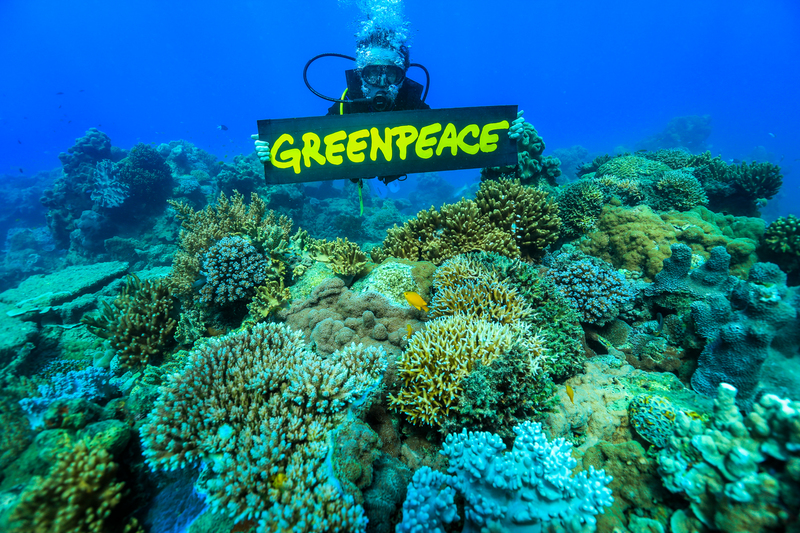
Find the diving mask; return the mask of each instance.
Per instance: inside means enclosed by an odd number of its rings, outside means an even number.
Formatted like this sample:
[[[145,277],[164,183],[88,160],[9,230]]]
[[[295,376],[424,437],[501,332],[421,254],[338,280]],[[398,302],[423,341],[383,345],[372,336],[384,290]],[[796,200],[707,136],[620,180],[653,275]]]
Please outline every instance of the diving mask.
[[[405,71],[401,68],[395,65],[367,65],[360,69],[360,75],[363,82],[376,87],[387,87],[393,85],[399,85],[405,78]]]

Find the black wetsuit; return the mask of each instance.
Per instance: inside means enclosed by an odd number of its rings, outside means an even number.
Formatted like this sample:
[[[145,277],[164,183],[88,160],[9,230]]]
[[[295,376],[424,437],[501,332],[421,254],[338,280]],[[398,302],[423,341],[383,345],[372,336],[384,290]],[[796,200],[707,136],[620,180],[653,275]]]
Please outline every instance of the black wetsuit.
[[[388,111],[396,111],[426,109],[431,109],[428,105],[421,100],[423,86],[413,80],[406,78],[399,90],[393,106]],[[335,103],[328,110],[327,115],[333,115],[359,113],[374,112],[380,112],[375,110],[367,103],[357,103],[347,102],[343,104]],[[355,70],[346,70],[347,89],[346,98],[353,99],[360,99],[364,98],[361,88],[361,81],[359,76]]]

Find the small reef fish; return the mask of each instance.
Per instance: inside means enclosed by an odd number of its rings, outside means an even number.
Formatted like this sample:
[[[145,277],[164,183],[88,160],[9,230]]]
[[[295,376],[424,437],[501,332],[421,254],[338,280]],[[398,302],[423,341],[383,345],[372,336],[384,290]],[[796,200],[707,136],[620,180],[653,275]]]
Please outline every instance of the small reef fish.
[[[573,403],[574,405],[574,391],[572,387],[568,384],[566,384],[566,392],[572,404]]]
[[[414,332],[412,326],[409,324],[407,324],[407,337],[410,339]]]
[[[226,131],[228,130],[228,127],[225,125],[221,125],[217,126],[218,131],[219,130]]]
[[[770,132],[768,132],[768,136],[769,135],[773,138],[775,138],[775,134]]]
[[[405,291],[404,295],[410,305],[414,307],[419,310],[428,311],[428,304],[424,300],[418,293],[411,291]]]

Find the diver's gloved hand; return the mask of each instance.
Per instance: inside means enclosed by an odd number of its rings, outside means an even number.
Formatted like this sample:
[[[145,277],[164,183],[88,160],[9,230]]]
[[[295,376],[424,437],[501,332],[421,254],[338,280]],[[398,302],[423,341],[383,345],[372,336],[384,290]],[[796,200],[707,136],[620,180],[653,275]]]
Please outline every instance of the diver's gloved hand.
[[[517,118],[512,122],[510,127],[508,133],[509,138],[515,140],[520,138],[523,132],[523,126],[525,122],[523,116],[524,110],[519,110],[517,114]]]
[[[270,152],[269,143],[265,141],[258,140],[258,134],[252,134],[250,138],[255,140],[255,150],[260,161],[265,164],[270,160]]]

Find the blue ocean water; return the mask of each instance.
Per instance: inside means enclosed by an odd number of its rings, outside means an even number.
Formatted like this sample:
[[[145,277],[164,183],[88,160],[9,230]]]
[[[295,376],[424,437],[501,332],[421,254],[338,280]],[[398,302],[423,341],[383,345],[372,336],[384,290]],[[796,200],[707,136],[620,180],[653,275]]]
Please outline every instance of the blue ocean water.
[[[142,457],[176,436],[163,426],[181,417],[165,408],[157,428],[155,400],[178,391],[169,385],[188,369],[185,355],[230,332],[247,353],[219,350],[250,358],[248,319],[269,323],[316,320],[300,314],[314,284],[320,250],[279,260],[232,229],[226,239],[209,238],[190,263],[173,262],[182,243],[174,210],[165,209],[168,196],[200,210],[232,183],[258,189],[274,208],[297,214],[294,226],[378,246],[388,229],[432,204],[475,194],[479,169],[440,172],[438,177],[419,174],[386,186],[368,179],[367,217],[359,217],[355,188],[349,181],[275,190],[248,182],[255,160],[223,169],[198,156],[183,168],[173,156],[168,184],[152,194],[114,189],[113,164],[87,158],[86,167],[62,175],[60,156],[92,127],[104,132],[119,149],[184,140],[227,163],[252,152],[257,120],[324,115],[330,104],[308,91],[301,76],[307,60],[325,52],[355,55],[355,38],[364,17],[357,4],[403,4],[410,27],[411,61],[423,64],[431,74],[427,103],[434,109],[511,104],[519,106],[547,144],[545,156],[583,149],[578,160],[564,158],[560,186],[575,178],[575,165],[601,155],[678,146],[697,154],[707,150],[727,162],[758,161],[781,166],[784,186],[759,212],[767,221],[798,212],[800,159],[800,2],[784,0],[639,1],[585,1],[425,2],[418,0],[197,1],[0,0],[0,207],[0,380],[0,422],[14,428],[0,444],[0,525],[34,474],[44,476],[48,468],[19,466],[36,453],[67,447],[52,435],[84,436],[100,423],[126,437],[108,446],[132,495],[120,508],[136,514],[148,531],[183,531],[206,508],[191,475],[183,479],[152,478]],[[562,288],[554,288],[532,315],[561,334],[556,361],[572,348],[605,364],[636,365],[637,390],[627,381],[625,394],[659,392],[680,390],[697,420],[708,414],[713,387],[690,389],[698,366],[753,359],[770,349],[763,381],[796,401],[800,379],[797,351],[800,263],[782,256],[792,275],[788,288],[777,267],[753,266],[761,234],[739,221],[714,235],[737,257],[709,254],[711,238],[694,249],[672,248],[675,267],[659,281],[653,273],[602,262],[603,245],[587,246],[598,258],[566,246],[556,255],[503,267],[503,276],[528,282],[561,269]],[[322,331],[338,341],[335,328],[394,346],[397,359],[430,318],[410,298],[394,321],[354,304],[338,315],[338,294],[356,294],[362,271],[326,279],[327,296],[307,305],[326,322],[308,329],[309,361],[336,359],[321,346]],[[592,440],[609,442],[629,430],[645,448],[650,440],[628,428],[615,376],[581,374],[581,366],[552,377],[558,407],[571,416],[561,427],[585,453]],[[363,483],[394,495],[385,513],[394,524],[413,470],[439,457],[436,429],[411,427],[407,411],[382,411],[384,458],[367,457]],[[115,317],[109,304],[143,289],[139,278],[122,279],[130,271],[149,281],[175,275],[151,326],[152,360],[125,363],[110,329],[139,310],[128,300]],[[110,365],[115,392],[95,405],[78,396],[68,405],[48,401],[41,428],[28,428],[19,414],[37,388],[65,369]],[[287,312],[278,318],[232,297],[265,283],[268,257],[302,298],[279,302]],[[259,474],[219,478],[231,483],[256,479],[275,495],[298,487],[277,466],[291,450],[270,464],[268,438],[260,434],[253,457],[237,457]],[[324,58],[312,66],[309,79],[320,92],[338,97],[345,86],[346,59]],[[684,514],[687,503],[672,493],[652,507],[626,501],[625,523]],[[212,446],[229,446],[225,453],[198,451],[193,460],[234,464],[231,424],[215,427],[208,417]],[[547,307],[558,290],[590,295],[564,305],[600,309],[570,323]],[[62,273],[68,265],[90,280],[54,289],[43,276],[38,293],[12,289],[42,274]],[[600,435],[608,427],[575,429],[594,409],[614,411],[619,433]],[[335,477],[333,453],[355,453],[330,443],[323,468],[341,496],[351,489]],[[720,330],[742,334],[750,326],[761,343],[722,346]],[[661,136],[678,121],[705,132],[670,141]],[[207,471],[200,481],[218,506],[222,485]],[[690,232],[703,223],[697,218],[664,218],[665,224]],[[666,256],[670,242],[648,237],[636,245]],[[380,377],[349,401],[353,411],[379,389]],[[667,492],[652,470],[638,479],[637,490],[648,482]],[[229,279],[214,285],[232,256],[238,262]],[[546,355],[527,356],[529,373],[545,363]],[[681,289],[681,308],[666,296],[670,284]],[[762,476],[785,468],[770,461],[759,466]],[[206,390],[179,404],[205,405]],[[245,531],[258,520],[249,518],[227,529]],[[263,506],[262,496],[243,493],[248,505]],[[382,514],[364,490],[371,516]],[[424,83],[422,71],[412,68],[408,76]],[[564,232],[553,249],[577,236]],[[606,386],[614,394],[591,396]],[[207,387],[224,389],[225,378]],[[569,450],[560,460],[571,466]]]
[[[411,24],[411,60],[423,64],[432,72],[428,103],[434,108],[517,103],[552,149],[581,145],[593,153],[633,150],[641,140],[662,130],[672,117],[710,114],[714,128],[707,142],[711,151],[726,159],[764,159],[781,165],[785,179],[779,211],[787,213],[800,185],[792,171],[800,160],[800,101],[795,94],[800,82],[800,5],[790,0],[689,2],[582,1],[428,2],[406,0],[404,9]],[[117,146],[185,139],[225,160],[249,150],[257,119],[323,115],[328,104],[311,94],[302,83],[302,68],[310,57],[325,52],[352,54],[360,13],[353,4],[341,6],[334,0],[294,2],[243,1],[231,2],[127,0],[111,3],[92,1],[6,0],[0,4],[0,55],[4,74],[0,94],[0,173],[28,174],[60,167],[57,157],[91,126],[106,132]],[[326,94],[341,94],[347,60],[329,59],[314,64],[311,80]],[[476,173],[460,172],[450,178],[470,179]],[[424,82],[418,69],[409,75]]]

